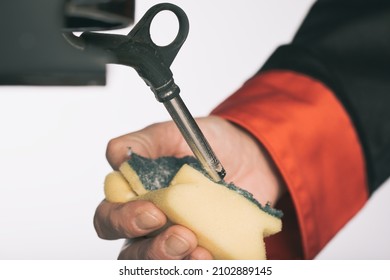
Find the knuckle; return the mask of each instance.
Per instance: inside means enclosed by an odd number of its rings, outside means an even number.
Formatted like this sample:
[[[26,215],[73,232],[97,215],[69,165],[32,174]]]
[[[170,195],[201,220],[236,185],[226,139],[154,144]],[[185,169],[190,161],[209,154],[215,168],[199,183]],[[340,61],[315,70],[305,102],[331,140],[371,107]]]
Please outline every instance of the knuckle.
[[[124,237],[128,237],[129,238],[134,237],[133,234],[134,231],[132,225],[132,219],[131,212],[122,210],[126,210],[122,205],[119,209],[115,209],[111,210],[107,218],[107,224],[109,224],[112,231],[116,233],[122,238]]]
[[[119,137],[109,140],[109,141],[107,145],[106,152],[106,157],[111,166],[116,170],[122,162],[126,159],[128,146],[127,148],[125,141],[123,141],[123,138]]]
[[[133,260],[154,260],[161,259],[161,258],[157,252],[152,248],[153,239],[149,238],[135,238],[131,244],[129,244],[125,245],[119,254],[118,257],[119,260],[126,260],[124,259]]]
[[[108,152],[117,150],[121,145],[122,141],[121,142],[119,138],[113,138],[112,140],[111,138],[107,144],[107,150]]]
[[[122,141],[118,138],[114,138],[110,140],[109,140],[108,144],[107,142],[106,155],[108,159],[110,158],[112,154],[114,154],[119,150],[121,149],[123,145]]]
[[[94,215],[93,220],[93,224],[96,232],[99,238],[104,239],[109,239],[109,237],[104,229],[105,227],[106,229],[105,223],[104,225],[106,219],[105,218],[105,211],[103,203],[101,203],[97,208]]]
[[[167,258],[164,254],[161,248],[161,242],[159,242],[158,238],[154,238],[152,239],[146,240],[140,244],[142,245],[138,247],[138,255],[140,259],[147,260],[152,260],[167,259]]]
[[[139,237],[144,235],[148,232],[140,228],[137,223],[137,216],[146,210],[149,204],[142,201],[133,201],[121,205],[111,211],[108,218],[109,222],[108,223],[111,227],[120,237],[129,238]]]

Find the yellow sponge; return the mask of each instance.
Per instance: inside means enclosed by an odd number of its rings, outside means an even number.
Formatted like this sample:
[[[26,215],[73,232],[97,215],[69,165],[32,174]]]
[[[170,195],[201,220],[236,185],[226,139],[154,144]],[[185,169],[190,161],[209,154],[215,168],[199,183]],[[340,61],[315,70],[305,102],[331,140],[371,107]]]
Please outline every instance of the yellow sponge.
[[[122,203],[129,201],[137,196],[137,193],[134,192],[128,182],[119,171],[113,171],[106,176],[104,184],[104,189],[105,197],[108,201]]]
[[[124,202],[125,199],[118,199],[118,192],[124,191],[123,196],[130,200],[134,199],[151,201],[159,207],[167,216],[172,223],[185,226],[195,233],[201,246],[209,250],[215,259],[266,259],[266,253],[263,238],[276,233],[280,231],[282,226],[281,219],[281,212],[266,205],[264,208],[249,193],[231,184],[222,184],[213,182],[201,172],[190,166],[193,162],[186,159],[187,163],[179,162],[180,168],[176,173],[177,167],[164,169],[165,177],[170,171],[175,170],[175,176],[170,175],[170,184],[153,188],[143,185],[146,181],[143,176],[135,171],[130,161],[123,164],[120,170],[128,174],[123,176],[127,179],[131,173],[131,179],[136,182],[136,191],[130,181],[130,190],[110,184],[115,181],[106,179],[105,189],[106,199],[113,202]],[[139,196],[134,196],[134,191]],[[162,176],[156,173],[156,177]],[[116,194],[110,194],[110,190]],[[142,186],[143,190],[139,191]]]

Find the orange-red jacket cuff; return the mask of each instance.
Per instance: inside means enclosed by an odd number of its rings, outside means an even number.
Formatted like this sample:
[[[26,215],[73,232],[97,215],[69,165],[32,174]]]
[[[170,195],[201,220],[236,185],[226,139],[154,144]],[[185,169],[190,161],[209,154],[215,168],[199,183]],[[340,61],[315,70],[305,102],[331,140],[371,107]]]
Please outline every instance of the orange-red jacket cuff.
[[[212,113],[240,125],[258,139],[267,150],[274,161],[288,188],[288,193],[276,206],[285,212],[283,220],[284,227],[282,232],[267,239],[268,258],[313,258],[329,241],[361,208],[368,198],[363,152],[350,118],[340,102],[324,84],[307,76],[290,71],[275,70],[262,73],[249,80],[234,94],[215,109]]]

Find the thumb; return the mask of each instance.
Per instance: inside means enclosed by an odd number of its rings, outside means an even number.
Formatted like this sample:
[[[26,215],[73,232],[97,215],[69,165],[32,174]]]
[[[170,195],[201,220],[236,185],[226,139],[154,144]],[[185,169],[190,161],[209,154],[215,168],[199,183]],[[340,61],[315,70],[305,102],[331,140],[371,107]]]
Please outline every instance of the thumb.
[[[141,130],[130,133],[110,140],[107,146],[106,153],[107,160],[113,169],[117,170],[121,164],[128,158],[129,153],[129,149],[145,157],[154,158],[165,156],[175,156],[180,157],[191,153],[189,148],[185,142],[175,124],[171,121],[167,122],[153,124]]]

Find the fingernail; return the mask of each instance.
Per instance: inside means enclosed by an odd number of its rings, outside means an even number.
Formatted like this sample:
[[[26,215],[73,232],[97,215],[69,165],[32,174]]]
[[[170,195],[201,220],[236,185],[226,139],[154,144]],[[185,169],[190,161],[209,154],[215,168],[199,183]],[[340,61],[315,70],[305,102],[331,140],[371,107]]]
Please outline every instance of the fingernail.
[[[190,246],[189,247],[189,243],[184,239],[177,235],[172,235],[166,240],[165,244],[166,252],[171,256],[178,256],[182,255],[188,251]]]
[[[161,223],[159,219],[155,216],[149,212],[143,212],[136,216],[135,222],[138,227],[143,230],[148,230],[157,228]]]

